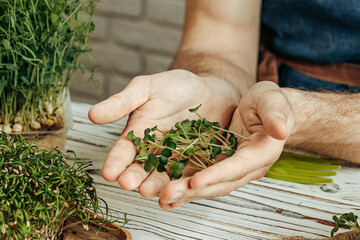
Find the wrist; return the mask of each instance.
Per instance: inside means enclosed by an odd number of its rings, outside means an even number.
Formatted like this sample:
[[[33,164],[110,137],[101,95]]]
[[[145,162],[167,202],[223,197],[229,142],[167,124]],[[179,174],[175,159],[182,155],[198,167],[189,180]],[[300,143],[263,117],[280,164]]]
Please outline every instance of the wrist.
[[[299,113],[299,110],[303,107],[299,106],[301,105],[304,98],[305,98],[304,93],[298,90],[290,88],[281,88],[282,93],[284,94],[293,110],[294,114],[294,125],[289,137],[287,141],[287,144],[294,144],[300,140],[301,140],[301,132],[303,132],[308,128],[306,118],[305,119],[304,114],[301,110]]]
[[[241,62],[240,60],[236,61],[232,58],[223,58],[221,55],[204,52],[199,52],[189,50],[185,51],[180,51],[177,55],[170,69],[183,69],[191,72],[201,77],[210,78],[208,79],[214,78],[221,79],[237,91],[240,98],[256,81],[256,72],[250,70],[246,71],[246,69],[252,69],[243,66],[249,66],[246,64],[235,64],[235,62]]]
[[[242,96],[243,95],[241,91],[230,82],[228,80],[211,74],[204,73],[202,74],[197,74],[197,76],[203,80],[205,84],[214,89],[218,92],[220,92],[224,95],[231,99],[235,104],[236,107],[239,103]]]
[[[360,143],[360,128],[358,127],[360,122],[360,94],[356,94],[325,92],[315,92],[303,91],[295,89],[286,88],[282,88],[283,93],[287,98],[294,111],[295,117],[295,123],[292,133],[285,144],[291,148],[293,147],[303,149],[337,158],[355,162],[359,162],[360,156],[360,150],[358,147]]]
[[[293,109],[294,115],[294,126],[291,134],[286,143],[287,146],[292,147],[308,149],[311,148],[310,145],[319,140],[317,133],[328,133],[326,127],[322,125],[327,121],[323,113],[328,108],[327,104],[320,95],[322,93],[314,92],[309,92],[296,89],[292,88],[280,88],[288,100],[290,104]]]

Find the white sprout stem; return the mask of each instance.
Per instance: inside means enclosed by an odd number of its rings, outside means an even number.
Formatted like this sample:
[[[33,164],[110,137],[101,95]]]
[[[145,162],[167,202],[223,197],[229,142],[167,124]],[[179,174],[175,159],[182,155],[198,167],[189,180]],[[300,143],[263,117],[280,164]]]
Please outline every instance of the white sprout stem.
[[[230,133],[231,133],[245,140],[248,140],[249,142],[250,139],[235,132],[228,130],[224,129],[214,126],[213,127],[213,128],[224,131]]]

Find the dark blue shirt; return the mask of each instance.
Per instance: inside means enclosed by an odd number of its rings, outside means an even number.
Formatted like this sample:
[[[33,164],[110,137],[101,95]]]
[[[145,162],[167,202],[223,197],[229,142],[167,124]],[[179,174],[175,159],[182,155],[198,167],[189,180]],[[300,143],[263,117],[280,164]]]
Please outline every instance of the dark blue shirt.
[[[275,51],[284,56],[301,58],[326,63],[342,63],[347,62],[360,63],[360,0],[264,0],[262,8],[262,24],[267,33],[271,35],[272,41],[268,43]]]
[[[323,63],[351,63],[360,64],[360,0],[263,0],[261,21],[262,25],[262,39],[266,47],[281,57],[303,59]],[[285,68],[279,70],[280,76],[279,85],[299,87],[304,87],[304,77],[299,77],[297,72],[291,73],[292,69]],[[352,91],[342,84],[337,84],[341,88],[346,87],[340,90]],[[328,90],[339,90],[336,86],[334,87],[324,87]],[[292,83],[281,83],[285,81],[292,81]],[[313,78],[307,78],[311,82]],[[289,79],[287,78],[294,78],[294,80]]]

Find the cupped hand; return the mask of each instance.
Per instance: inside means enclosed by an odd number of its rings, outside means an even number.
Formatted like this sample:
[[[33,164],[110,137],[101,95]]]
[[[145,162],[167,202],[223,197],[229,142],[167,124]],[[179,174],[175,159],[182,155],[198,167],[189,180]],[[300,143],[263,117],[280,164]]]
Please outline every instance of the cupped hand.
[[[137,151],[132,142],[127,137],[127,133],[133,129],[135,135],[140,137],[144,135],[144,129],[154,127],[156,124],[159,129],[166,131],[171,129],[177,122],[186,119],[194,119],[194,114],[189,112],[188,109],[196,107],[200,104],[203,104],[199,111],[203,117],[217,121],[222,125],[228,124],[240,98],[236,90],[223,80],[213,77],[200,77],[184,70],[173,70],[167,72],[146,76],[140,76],[133,79],[124,90],[102,102],[95,105],[89,110],[89,119],[93,122],[99,124],[104,124],[114,122],[128,115],[129,117],[127,124],[120,137],[110,150],[103,167],[103,176],[107,181],[118,182],[121,187],[128,190],[139,188],[140,194],[145,197],[153,197],[159,194],[163,188],[170,180],[167,173],[159,173],[156,171],[150,174],[144,171],[143,164],[134,162]]]
[[[279,157],[283,149],[286,140],[290,135],[294,125],[294,113],[289,103],[279,87],[275,83],[269,82],[259,82],[249,89],[247,93],[243,96],[238,107],[234,113],[231,122],[229,130],[236,132],[248,137],[250,141],[242,141],[239,145],[235,154],[206,169],[184,178],[170,182],[165,186],[160,195],[159,203],[162,208],[167,209],[180,206],[190,201],[224,196],[252,180],[258,179],[264,176],[272,165]]]

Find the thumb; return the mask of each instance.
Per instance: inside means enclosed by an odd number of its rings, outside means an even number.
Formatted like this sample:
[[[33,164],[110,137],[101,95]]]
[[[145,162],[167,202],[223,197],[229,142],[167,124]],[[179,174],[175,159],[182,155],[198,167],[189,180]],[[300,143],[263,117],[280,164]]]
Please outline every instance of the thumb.
[[[264,92],[259,96],[257,104],[258,114],[262,122],[267,133],[272,137],[279,140],[284,140],[288,138],[290,134],[292,127],[293,123],[292,114],[293,116],[292,109],[287,99],[280,89],[272,89]]]
[[[95,105],[89,110],[88,115],[89,119],[93,122],[97,124],[104,124],[113,122],[117,121],[126,116],[141,106],[148,101],[150,93],[150,76],[140,76],[131,80],[124,90]]]

